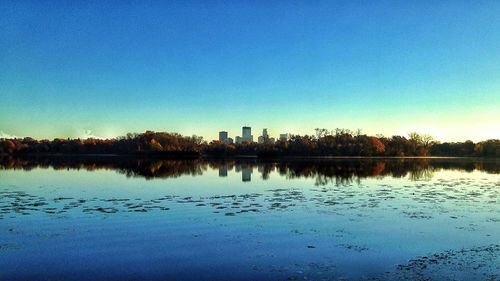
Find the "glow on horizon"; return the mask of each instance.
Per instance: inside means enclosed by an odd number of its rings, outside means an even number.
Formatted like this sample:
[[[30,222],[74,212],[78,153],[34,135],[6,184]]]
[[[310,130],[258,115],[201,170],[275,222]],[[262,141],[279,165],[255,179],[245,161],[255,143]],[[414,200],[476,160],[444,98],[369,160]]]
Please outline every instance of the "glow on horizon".
[[[1,1],[0,9],[0,136],[30,136],[40,139],[61,137],[81,138],[92,137],[109,138],[147,130],[177,132],[186,135],[201,135],[207,140],[216,139],[218,131],[225,130],[233,137],[241,134],[241,126],[250,124],[255,139],[265,127],[275,138],[281,133],[314,134],[314,128],[361,130],[370,135],[406,135],[412,131],[431,134],[439,141],[480,141],[500,137],[500,17],[500,2],[487,1],[474,3],[421,1],[414,3],[382,1],[374,3],[328,2],[239,2],[229,3],[215,1],[208,5],[195,1],[163,3],[124,3],[120,2],[63,4],[32,1]]]

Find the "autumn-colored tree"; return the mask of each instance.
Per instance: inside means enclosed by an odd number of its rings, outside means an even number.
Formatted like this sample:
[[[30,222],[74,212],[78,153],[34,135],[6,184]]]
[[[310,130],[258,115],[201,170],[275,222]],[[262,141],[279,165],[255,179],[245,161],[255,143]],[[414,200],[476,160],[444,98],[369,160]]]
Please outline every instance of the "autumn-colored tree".
[[[374,137],[369,137],[370,142],[373,148],[374,155],[383,155],[383,154],[385,151],[385,146],[383,142],[378,138]]]

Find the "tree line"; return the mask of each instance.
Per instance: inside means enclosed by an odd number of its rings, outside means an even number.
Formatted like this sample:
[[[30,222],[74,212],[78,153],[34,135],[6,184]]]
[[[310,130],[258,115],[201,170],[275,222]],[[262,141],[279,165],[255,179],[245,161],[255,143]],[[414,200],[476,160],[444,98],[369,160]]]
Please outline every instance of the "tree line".
[[[394,156],[401,157],[424,156],[477,157],[500,157],[500,140],[494,139],[475,143],[471,141],[459,142],[436,142],[430,135],[411,133],[407,136],[399,136],[385,137],[380,135],[372,136],[344,129],[338,129],[331,131],[324,129],[316,129],[316,135],[293,135],[287,140],[273,142],[267,141],[263,143],[245,142],[238,144],[228,144],[217,141],[212,141],[208,143],[198,136],[185,136],[175,133],[158,132],[148,131],[137,134],[130,133],[125,136],[112,139],[69,139],[37,140],[30,138],[0,139],[0,154],[6,155],[11,154],[115,154],[124,155],[129,154],[173,156],[178,157],[197,157],[201,156],[228,157],[242,155],[249,155],[263,157],[302,156]]]
[[[132,154],[167,155],[184,157],[189,156],[195,157],[200,154],[203,142],[202,137],[194,136],[189,137],[174,133],[146,131],[145,133],[130,133],[125,136],[111,139],[97,139],[93,138],[83,139],[65,139],[57,138],[53,140],[37,140],[30,138],[4,139],[0,140],[0,154],[106,154],[117,154],[121,155]]]
[[[475,143],[471,141],[459,142],[447,142],[441,143],[434,140],[432,136],[424,134],[410,133],[408,137],[402,136],[385,137],[380,135],[375,137],[362,134],[359,130],[355,132],[345,129],[338,129],[331,131],[324,129],[316,129],[316,135],[293,135],[287,141],[267,142],[261,144],[244,142],[240,144],[227,144],[217,141],[212,141],[204,148],[204,152],[209,155],[229,156],[234,155],[256,155],[264,157],[283,156],[355,156],[366,157],[370,156],[391,157],[445,156],[450,157],[500,157],[500,139],[490,140]]]

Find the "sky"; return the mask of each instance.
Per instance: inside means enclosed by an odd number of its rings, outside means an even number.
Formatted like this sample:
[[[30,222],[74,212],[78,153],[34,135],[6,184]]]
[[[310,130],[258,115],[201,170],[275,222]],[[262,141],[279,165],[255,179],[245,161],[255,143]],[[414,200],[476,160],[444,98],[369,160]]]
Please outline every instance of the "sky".
[[[149,130],[201,135],[207,140],[215,139],[221,130],[228,131],[231,137],[241,134],[241,126],[250,125],[256,138],[265,127],[273,137],[280,133],[313,134],[315,128],[362,130],[365,134],[405,135],[413,131],[430,134],[440,141],[482,140],[500,137],[500,1],[201,1],[39,1],[0,0],[0,137],[29,136],[40,139],[62,137],[112,137]]]

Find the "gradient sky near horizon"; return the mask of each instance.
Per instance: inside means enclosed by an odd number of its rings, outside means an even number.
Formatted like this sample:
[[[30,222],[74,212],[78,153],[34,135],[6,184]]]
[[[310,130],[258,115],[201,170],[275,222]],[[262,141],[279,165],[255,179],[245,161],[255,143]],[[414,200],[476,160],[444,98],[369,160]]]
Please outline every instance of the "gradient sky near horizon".
[[[110,137],[148,130],[165,131],[202,135],[209,140],[217,138],[218,131],[227,130],[232,137],[241,134],[241,125],[251,125],[255,137],[266,127],[274,137],[279,133],[314,134],[314,127],[359,129],[368,134],[405,135],[412,131],[431,134],[440,141],[481,140],[500,137],[500,1],[66,1],[7,1],[0,1],[0,136],[31,136],[38,138],[99,136]]]

